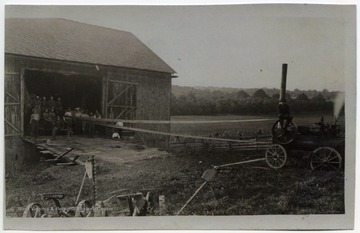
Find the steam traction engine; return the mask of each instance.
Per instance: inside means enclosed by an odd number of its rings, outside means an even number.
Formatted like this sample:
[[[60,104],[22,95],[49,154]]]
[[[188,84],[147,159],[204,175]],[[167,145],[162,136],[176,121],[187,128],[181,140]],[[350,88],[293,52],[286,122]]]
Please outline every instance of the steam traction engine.
[[[285,95],[286,89],[286,84],[287,64],[283,64],[282,69],[282,78],[279,105],[279,119],[274,124],[272,128],[272,144],[266,151],[265,155],[266,161],[270,167],[277,169],[284,166],[288,158],[288,154],[292,151],[305,151],[309,152],[309,164],[311,169],[314,170],[334,171],[342,168],[345,143],[345,138],[340,135],[340,127],[336,121],[332,124],[325,123],[323,118],[312,126],[298,126],[294,123],[290,114],[289,106],[286,103]]]

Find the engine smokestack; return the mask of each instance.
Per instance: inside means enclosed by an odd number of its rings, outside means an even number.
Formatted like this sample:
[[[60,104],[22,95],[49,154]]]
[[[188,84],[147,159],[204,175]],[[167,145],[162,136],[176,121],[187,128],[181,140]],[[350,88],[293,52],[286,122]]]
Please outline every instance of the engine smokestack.
[[[286,100],[285,96],[286,92],[286,86],[287,76],[287,72],[288,64],[284,64],[286,63],[282,64],[282,76],[281,85],[280,96],[279,101],[281,102],[285,102]]]

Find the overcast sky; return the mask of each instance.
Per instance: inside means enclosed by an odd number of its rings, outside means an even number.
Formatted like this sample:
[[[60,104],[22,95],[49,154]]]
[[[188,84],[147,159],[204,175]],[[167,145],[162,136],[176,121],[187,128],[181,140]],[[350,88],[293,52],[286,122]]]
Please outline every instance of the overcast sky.
[[[346,43],[345,28],[349,23],[344,16],[355,15],[351,6],[280,5],[234,5],[232,6],[77,6],[52,6],[48,7],[44,6],[6,6],[5,17],[63,18],[131,32],[150,48],[175,70],[179,77],[173,80],[173,84],[187,86],[212,86],[245,88],[280,87],[281,69],[281,63],[289,63],[287,88],[291,90],[295,89],[344,90],[344,82],[346,47],[355,45]]]

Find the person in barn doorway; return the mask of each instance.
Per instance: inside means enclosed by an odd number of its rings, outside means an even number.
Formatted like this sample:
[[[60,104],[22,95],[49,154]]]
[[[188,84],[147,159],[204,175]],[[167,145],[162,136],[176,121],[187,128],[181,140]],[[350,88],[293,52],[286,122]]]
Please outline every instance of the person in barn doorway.
[[[34,107],[33,112],[30,119],[31,131],[31,136],[36,138],[38,137],[39,127],[40,115],[37,108],[35,108]]]
[[[26,92],[25,90],[24,109],[24,121],[29,123],[32,112],[32,111],[35,107],[35,103],[36,95],[34,94],[28,94],[27,90]],[[29,126],[26,130],[29,132],[31,131],[30,124]]]
[[[51,128],[52,124],[51,126],[51,121],[48,109],[46,108],[43,113],[41,119],[41,125],[46,133],[48,133]]]
[[[55,113],[54,108],[51,108],[50,112],[49,113],[49,119],[53,128],[54,124],[55,125],[56,118],[56,114]]]
[[[64,129],[65,125],[64,121],[62,120],[60,116],[57,116],[52,130],[52,140],[56,140],[57,133],[60,131]]]
[[[78,118],[80,118],[82,114],[82,109],[80,107],[76,107],[78,108],[75,108],[74,117],[75,117],[74,122],[74,133],[76,134],[80,134],[82,130],[82,124],[80,119]]]
[[[50,111],[52,111],[50,110],[55,108],[55,101],[53,97],[54,96],[50,96],[50,98],[48,102],[48,106]]]
[[[36,96],[36,98],[34,102],[34,108],[37,108],[39,115],[41,112],[41,104],[42,102],[39,96]]]
[[[119,139],[122,139],[122,135],[123,129],[122,128],[118,128],[115,132],[119,135]],[[120,127],[124,127],[124,123],[122,122],[118,122],[117,121],[116,126]]]
[[[40,114],[44,112],[46,111],[44,110],[50,110],[48,109],[49,105],[48,107],[48,102],[46,98],[47,97],[43,97],[42,101],[41,102],[41,108],[42,112]]]
[[[55,111],[56,115],[62,116],[63,114],[63,104],[60,97],[58,97],[57,101],[55,103]]]
[[[65,113],[64,115],[64,119],[66,126],[66,130],[67,130],[69,135],[72,134],[73,134],[73,118],[72,118],[73,116],[71,108],[68,108]]]

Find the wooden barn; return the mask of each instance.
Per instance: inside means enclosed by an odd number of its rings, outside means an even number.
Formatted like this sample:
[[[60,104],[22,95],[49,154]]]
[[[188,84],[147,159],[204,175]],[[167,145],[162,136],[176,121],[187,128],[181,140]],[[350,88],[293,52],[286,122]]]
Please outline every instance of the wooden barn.
[[[94,112],[99,111],[104,119],[112,116],[116,119],[157,120],[170,120],[170,109],[171,81],[176,72],[135,36],[131,33],[63,19],[6,19],[5,24],[5,138],[20,138],[28,134],[29,123],[31,112],[29,104],[34,96],[61,98],[64,107],[82,107]],[[162,137],[151,134],[139,135],[146,144],[152,145],[164,142]],[[138,125],[136,127],[160,131],[169,131],[169,125]]]

